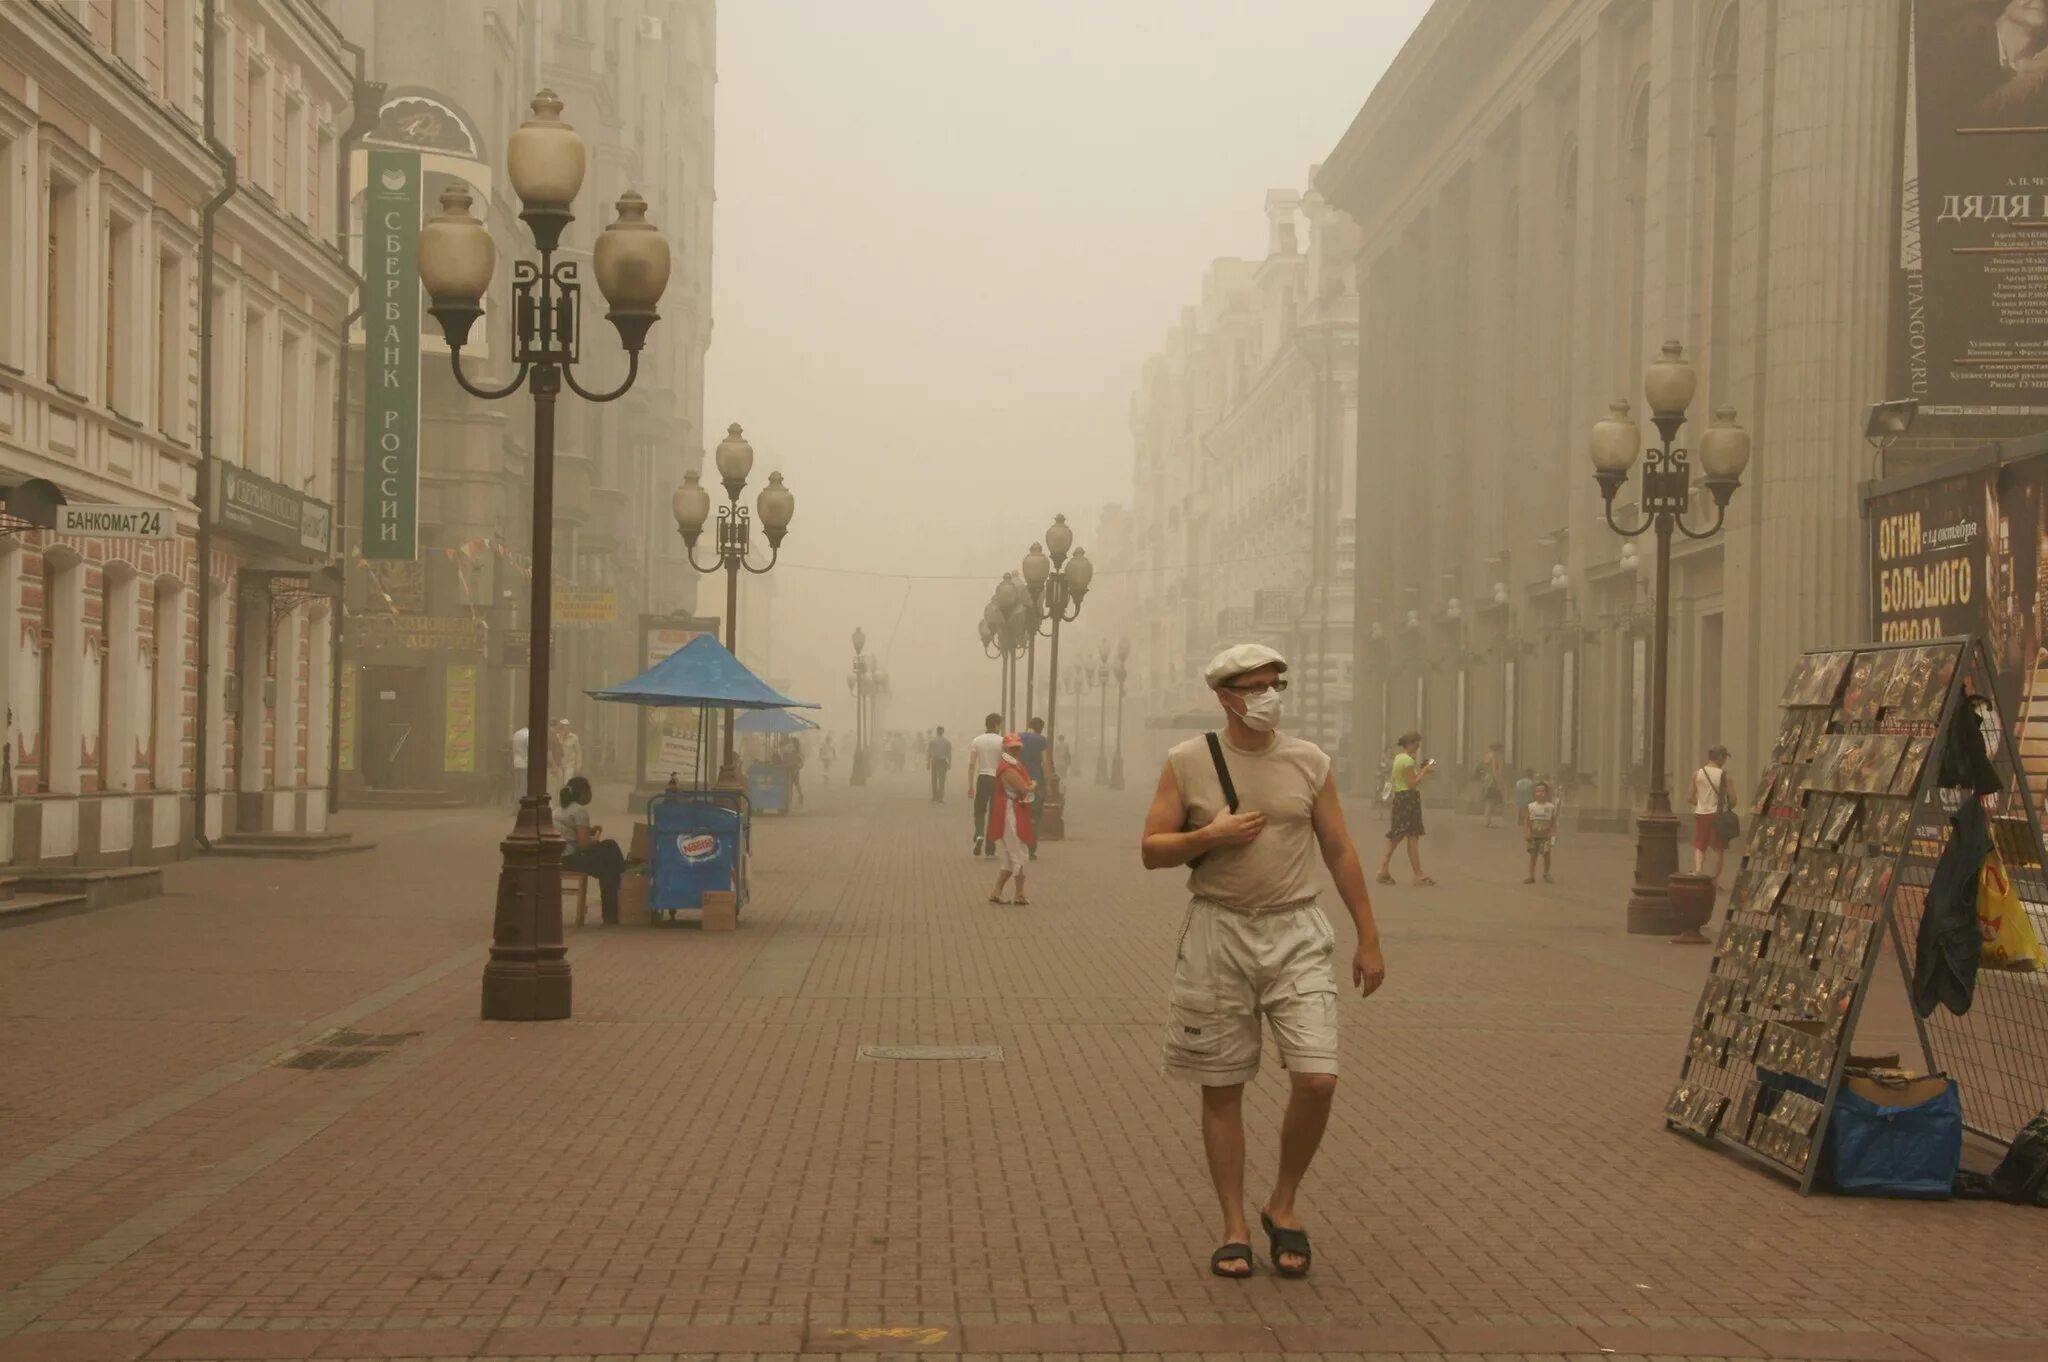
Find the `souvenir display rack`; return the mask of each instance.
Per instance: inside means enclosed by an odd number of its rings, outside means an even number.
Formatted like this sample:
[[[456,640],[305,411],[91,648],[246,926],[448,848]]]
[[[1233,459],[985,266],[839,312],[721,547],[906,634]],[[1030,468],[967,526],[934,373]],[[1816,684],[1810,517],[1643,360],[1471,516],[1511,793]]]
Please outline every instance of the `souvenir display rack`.
[[[2039,829],[1997,705],[1990,655],[1979,639],[1951,639],[1807,653],[1781,695],[1781,731],[1748,811],[1755,816],[1666,1115],[1668,1126],[1750,1157],[1811,1191],[1854,1033],[1887,932],[1911,986],[1920,905],[1949,833],[1948,818],[1965,794],[1939,788],[1948,725],[1972,695],[1984,698],[1999,722],[1989,747],[2006,792],[1986,801],[1995,840],[2024,899],[2048,906]],[[2048,1096],[2048,977],[2027,974],[1994,983],[1995,1015],[1953,1018],[1942,1012],[1917,1026],[1927,1068],[1956,1078],[1973,1128],[2005,1142]]]

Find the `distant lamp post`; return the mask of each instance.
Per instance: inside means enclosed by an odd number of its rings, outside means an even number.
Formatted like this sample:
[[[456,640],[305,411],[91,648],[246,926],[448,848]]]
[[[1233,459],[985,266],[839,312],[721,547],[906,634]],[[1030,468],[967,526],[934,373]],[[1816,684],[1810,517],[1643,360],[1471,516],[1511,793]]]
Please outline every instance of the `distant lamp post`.
[[[998,712],[1006,731],[1016,731],[1016,661],[1025,654],[1035,630],[1035,608],[1026,590],[1013,574],[1005,573],[984,609],[980,627],[985,654],[1000,661]]]
[[[1614,520],[1614,503],[1642,447],[1641,434],[1625,400],[1615,400],[1593,430],[1589,448],[1609,527],[1630,539],[1655,529],[1656,537],[1654,628],[1649,699],[1649,786],[1644,810],[1638,819],[1635,880],[1628,906],[1627,930],[1634,933],[1671,935],[1678,926],[1670,899],[1669,881],[1678,868],[1678,823],[1671,810],[1666,763],[1671,544],[1674,530],[1694,539],[1708,539],[1724,525],[1727,506],[1748,464],[1751,437],[1736,421],[1733,406],[1721,406],[1698,444],[1703,483],[1716,505],[1713,524],[1697,532],[1683,522],[1690,506],[1691,468],[1687,450],[1673,446],[1695,392],[1697,376],[1676,341],[1665,342],[1662,355],[1645,373],[1645,392],[1661,442],[1646,451],[1641,498],[1642,523],[1626,530]]]
[[[548,731],[556,401],[563,384],[589,401],[611,401],[623,395],[638,377],[639,357],[670,274],[670,247],[645,217],[647,204],[630,190],[616,202],[616,220],[598,235],[592,266],[628,362],[626,378],[608,393],[587,390],[577,381],[582,289],[576,261],[554,259],[584,177],[586,150],[580,137],[559,116],[564,106],[552,91],[540,90],[531,101],[532,114],[509,139],[506,167],[540,258],[514,262],[511,326],[515,375],[501,387],[481,387],[463,370],[462,351],[496,272],[496,246],[473,212],[470,190],[453,184],[440,195],[440,210],[419,231],[418,274],[448,344],[454,378],[468,394],[491,401],[529,390],[534,413],[527,729],[533,744],[545,744]],[[560,1020],[571,1015],[571,975],[561,934],[560,865],[563,847],[548,810],[547,763],[534,760],[512,833],[503,843],[491,953],[483,975],[482,1018],[490,1020]]]
[[[1043,549],[1027,556],[1023,566],[1026,586],[1049,625],[1050,648],[1048,673],[1047,742],[1054,759],[1047,773],[1047,792],[1037,830],[1042,840],[1064,839],[1064,770],[1057,753],[1060,625],[1076,620],[1092,581],[1093,567],[1084,550],[1073,548],[1073,532],[1060,513],[1043,536]]]
[[[672,511],[692,567],[702,574],[723,569],[727,576],[725,646],[737,658],[737,584],[741,570],[760,576],[771,570],[779,558],[779,548],[795,511],[795,500],[779,472],[770,473],[768,485],[758,495],[755,508],[771,552],[769,562],[757,567],[749,561],[753,515],[740,501],[754,462],[754,452],[738,423],[733,423],[715,451],[715,463],[729,500],[718,508],[714,559],[709,564],[699,564],[694,551],[711,511],[711,495],[701,485],[699,471],[690,469],[672,499]],[[734,788],[745,785],[734,743],[734,710],[725,710],[723,752],[718,784]]]
[[[867,781],[869,760],[867,747],[866,715],[869,678],[868,672],[869,662],[863,655],[866,641],[864,630],[857,626],[852,635],[854,658],[847,680],[849,693],[854,699],[856,727],[856,746],[853,755],[850,784],[863,787]]]
[[[1026,721],[1035,716],[1036,642],[1048,620],[1044,592],[1052,570],[1051,560],[1039,542],[1033,542],[1020,564],[1020,577],[1029,599],[1031,618],[1031,630],[1026,653],[1026,680],[1024,714]]]
[[[1106,786],[1109,782],[1107,723],[1107,690],[1112,677],[1109,641],[1100,641],[1098,655],[1090,670],[1091,679],[1098,685],[1098,746],[1095,759],[1095,784]]]
[[[1124,703],[1127,675],[1127,662],[1130,651],[1130,642],[1127,636],[1119,640],[1114,667],[1114,675],[1117,687],[1117,724],[1115,748],[1111,766],[1109,785],[1112,790],[1120,790],[1124,788],[1123,738],[1124,734]]]

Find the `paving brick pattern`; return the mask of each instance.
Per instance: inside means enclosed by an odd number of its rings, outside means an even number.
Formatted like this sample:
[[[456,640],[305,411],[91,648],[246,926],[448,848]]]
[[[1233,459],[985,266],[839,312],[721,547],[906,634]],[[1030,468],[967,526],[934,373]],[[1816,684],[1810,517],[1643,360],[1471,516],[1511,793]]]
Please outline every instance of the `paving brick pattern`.
[[[380,850],[342,863],[197,862],[171,871],[172,897],[10,932],[0,974],[0,1362],[234,1358],[817,1356],[1678,1356],[1988,1362],[2048,1359],[2039,1213],[1988,1205],[1800,1199],[1789,1186],[1665,1132],[1659,1121],[1706,956],[1619,931],[1629,849],[1623,838],[1567,837],[1555,888],[1524,888],[1513,834],[1439,817],[1428,847],[1440,887],[1381,892],[1391,980],[1379,997],[1343,1001],[1345,1081],[1305,1207],[1318,1247],[1313,1278],[1225,1283],[1205,1274],[1215,1232],[1190,1091],[1157,1076],[1163,992],[1182,912],[1178,877],[1139,870],[1134,849],[1141,794],[1077,790],[1074,839],[1045,848],[1026,909],[988,906],[989,865],[967,857],[964,808],[932,808],[909,777],[865,791],[816,790],[808,813],[757,828],[757,898],[737,934],[640,929],[572,932],[577,1017],[551,1026],[482,1024],[474,1017],[501,815],[356,816]],[[275,1068],[289,1049],[336,1025],[420,1034],[361,1070]],[[1255,1190],[1268,1177],[1284,1085],[1269,1072],[1248,1096]],[[894,1062],[859,1058],[862,1044],[999,1045],[1000,1061]],[[1869,1039],[1911,1034],[1900,1008],[1866,1014]]]

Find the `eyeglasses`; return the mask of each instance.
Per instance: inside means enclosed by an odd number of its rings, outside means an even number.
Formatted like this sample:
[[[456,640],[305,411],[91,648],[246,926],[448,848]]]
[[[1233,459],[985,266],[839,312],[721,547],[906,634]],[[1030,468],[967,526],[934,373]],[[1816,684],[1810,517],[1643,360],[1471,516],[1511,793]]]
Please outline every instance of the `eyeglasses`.
[[[1273,682],[1248,685],[1226,684],[1223,688],[1241,695],[1255,695],[1270,691],[1283,694],[1288,688],[1288,682],[1282,678]]]

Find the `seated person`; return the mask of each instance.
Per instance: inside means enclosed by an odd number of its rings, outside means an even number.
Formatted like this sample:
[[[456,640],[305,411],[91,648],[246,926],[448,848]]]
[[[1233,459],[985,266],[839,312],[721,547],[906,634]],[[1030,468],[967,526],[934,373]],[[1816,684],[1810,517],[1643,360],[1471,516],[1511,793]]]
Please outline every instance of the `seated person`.
[[[606,925],[617,925],[620,882],[626,859],[616,841],[601,838],[602,828],[593,824],[589,807],[593,792],[587,778],[578,775],[571,778],[558,794],[558,808],[553,815],[556,828],[567,846],[562,862],[563,869],[585,873],[597,879],[601,889],[601,920]]]

